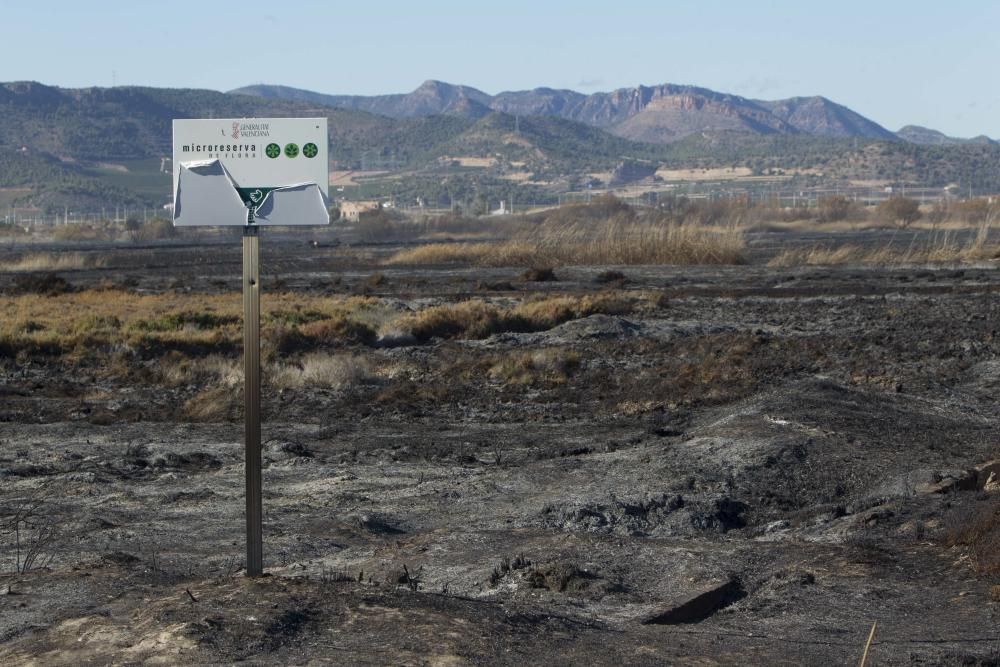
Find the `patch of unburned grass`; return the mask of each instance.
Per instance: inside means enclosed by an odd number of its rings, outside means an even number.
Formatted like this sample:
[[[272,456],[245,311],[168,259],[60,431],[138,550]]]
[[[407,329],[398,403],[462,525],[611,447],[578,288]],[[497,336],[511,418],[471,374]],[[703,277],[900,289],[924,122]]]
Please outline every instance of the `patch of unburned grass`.
[[[431,307],[400,318],[393,323],[393,329],[410,335],[418,341],[425,342],[433,338],[481,339],[497,333],[543,331],[568,321],[599,313],[617,315],[625,315],[641,307],[641,298],[614,294],[580,296],[559,296],[530,300],[511,307],[502,307],[479,300],[472,300],[446,305]]]
[[[981,506],[972,512],[965,511],[955,514],[942,540],[945,546],[954,547],[958,546],[966,548],[971,562],[976,572],[983,576],[993,576],[1000,575],[1000,497],[994,496],[982,502]]]
[[[990,229],[979,228],[975,236],[964,242],[958,240],[956,236],[948,232],[937,235],[926,243],[914,243],[904,246],[898,246],[890,243],[880,247],[873,248],[850,244],[789,248],[769,259],[768,266],[775,267],[856,264],[883,266],[892,266],[935,263],[961,263],[999,259],[1000,255],[1000,245],[990,242]]]
[[[518,241],[502,241],[504,242],[458,243],[441,243],[419,246],[398,252],[386,260],[385,264],[423,265],[446,264],[454,264],[495,267],[500,266],[520,266],[533,264],[538,256],[538,249],[529,244]]]
[[[86,354],[99,350],[130,348],[147,355],[158,355],[171,348],[205,354],[236,351],[242,339],[242,303],[238,294],[140,294],[118,290],[82,290],[48,295],[32,293],[0,298],[0,352],[15,355],[18,351]],[[262,337],[299,341],[285,346],[292,352],[311,347],[372,342],[375,328],[397,313],[377,299],[365,297],[331,298],[290,293],[284,293],[262,300]]]
[[[199,422],[233,421],[238,418],[242,402],[242,393],[227,387],[211,386],[201,391],[197,395],[185,402],[182,412],[185,418]]]
[[[240,360],[228,358],[220,355],[210,355],[206,357],[191,357],[172,350],[162,357],[156,367],[154,380],[163,385],[170,387],[193,385],[209,386],[234,389],[243,385],[243,371]]]
[[[0,356],[35,355],[63,355],[80,358],[121,353],[134,354],[145,359],[162,357],[173,350],[191,357],[237,356],[242,343],[242,316],[239,295],[144,294],[115,290],[84,290],[50,296],[27,294],[0,298]],[[543,331],[571,320],[595,314],[625,315],[654,306],[646,293],[609,291],[596,294],[532,298],[524,301],[495,303],[478,299],[402,312],[394,302],[373,297],[330,298],[288,293],[262,303],[262,358],[269,363],[308,353],[376,344],[377,332],[395,332],[409,341],[426,342],[433,338],[480,339],[497,333]],[[200,371],[184,367],[160,380],[167,384],[199,383]]]
[[[284,355],[292,354],[318,348],[329,348],[343,345],[358,344],[370,345],[376,338],[376,331],[374,327],[342,313],[338,313],[330,317],[297,326],[278,326],[270,328],[264,332],[264,357],[270,359]]]
[[[336,389],[345,389],[372,380],[374,375],[371,365],[364,357],[357,355],[334,355],[323,353],[311,353],[303,356],[298,362],[277,364],[267,369],[264,376],[265,382],[270,385],[282,389],[297,389],[305,387],[322,387]]]
[[[385,261],[389,264],[458,264],[493,267],[510,266],[540,266],[656,264],[686,265],[697,264],[737,264],[743,262],[745,244],[742,232],[736,225],[720,228],[664,222],[642,222],[612,219],[601,223],[569,223],[547,224],[509,240],[493,243],[448,243],[423,246],[399,252]]]
[[[494,380],[511,385],[564,384],[581,366],[581,357],[577,352],[561,348],[548,348],[505,355],[489,369],[488,374]]]
[[[30,254],[13,261],[0,263],[0,272],[49,272],[101,268],[106,265],[106,260],[93,254],[89,254],[77,252],[65,252],[59,253],[47,252]]]

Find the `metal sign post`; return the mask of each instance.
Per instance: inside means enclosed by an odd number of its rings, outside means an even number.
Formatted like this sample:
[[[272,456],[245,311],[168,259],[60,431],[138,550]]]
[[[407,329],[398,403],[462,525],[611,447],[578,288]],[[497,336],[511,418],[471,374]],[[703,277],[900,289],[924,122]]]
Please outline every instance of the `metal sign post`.
[[[329,225],[327,118],[285,118],[281,119],[176,119],[173,124],[174,197],[173,210],[174,226],[243,226],[243,330],[245,483],[247,555],[246,573],[250,578],[263,575],[260,332],[260,225]]]
[[[259,229],[251,223],[243,229],[243,307],[244,329],[243,345],[244,363],[244,432],[247,553],[246,570],[247,576],[255,577],[263,574],[261,429],[260,406],[260,302]]]

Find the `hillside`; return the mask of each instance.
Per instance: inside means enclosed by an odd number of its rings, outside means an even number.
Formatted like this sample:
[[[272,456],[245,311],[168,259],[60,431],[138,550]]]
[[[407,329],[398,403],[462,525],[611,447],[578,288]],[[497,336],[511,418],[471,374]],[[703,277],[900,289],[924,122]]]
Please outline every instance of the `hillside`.
[[[846,107],[835,103],[821,96],[797,97],[775,101],[757,101],[757,103],[801,132],[809,135],[825,137],[859,137],[886,140],[891,141],[897,139],[896,135],[883,127]]]
[[[318,105],[369,112],[394,118],[408,118],[450,113],[471,118],[480,117],[489,113],[490,96],[474,88],[453,85],[431,80],[425,82],[411,93],[374,96],[340,95],[330,95],[283,86],[271,85],[256,85],[232,90],[230,94],[257,96],[269,99],[280,99],[300,101]]]
[[[829,137],[856,137],[896,140],[896,135],[848,108],[821,97],[802,97],[773,101],[752,100],[695,86],[668,84],[627,88],[585,95],[575,91],[542,88],[526,91],[508,91],[491,96],[475,88],[428,80],[411,93],[368,97],[327,95],[280,86],[251,86],[231,91],[237,94],[256,95],[269,99],[305,100],[314,103],[367,111],[395,118],[449,113],[477,119],[492,110],[519,116],[551,116],[586,124],[632,140],[656,143],[668,143],[697,132],[738,130],[763,134],[806,134]]]
[[[204,90],[130,87],[63,89],[32,82],[0,83],[0,204],[52,211],[94,209],[120,204],[160,207],[170,199],[169,167],[171,119],[191,117],[293,116],[324,115],[329,119],[331,170],[359,172],[344,196],[363,197],[381,194],[446,202],[458,194],[463,202],[478,197],[549,201],[563,193],[621,183],[623,173],[647,180],[646,187],[657,187],[650,175],[657,169],[741,168],[796,188],[853,181],[883,181],[939,187],[954,183],[991,193],[1000,190],[1000,147],[995,142],[975,140],[929,144],[887,140],[881,127],[822,97],[763,103],[689,87],[641,88],[602,96],[543,89],[522,97],[508,92],[487,101],[512,112],[490,110],[477,90],[426,84],[420,95],[409,97],[407,116],[396,118],[360,110],[325,106],[293,89],[273,88],[259,91],[298,99],[241,95]],[[425,114],[441,105],[450,112]]]
[[[332,108],[319,109],[307,102],[224,94],[216,91],[189,89],[166,89],[134,87],[63,89],[32,82],[0,83],[0,112],[5,120],[0,126],[0,146],[27,146],[36,151],[88,161],[133,159],[169,155],[171,150],[170,138],[172,118],[265,116],[278,117],[324,115],[329,118],[334,137],[345,143],[366,142],[385,133],[394,123],[380,117]]]
[[[964,145],[968,144],[991,145],[996,145],[998,142],[983,135],[967,139],[948,136],[939,131],[924,127],[913,125],[907,125],[896,132],[896,136],[910,143],[941,146],[948,145]]]
[[[0,153],[0,187],[9,190],[3,198],[6,203],[46,210],[61,210],[65,207],[77,210],[88,210],[97,209],[109,202],[113,205],[140,206],[160,203],[158,198],[153,198],[135,190],[116,184],[113,179],[103,178],[93,171],[76,164],[61,161],[49,155],[7,150]],[[169,179],[165,175],[161,181],[161,187],[169,188]]]

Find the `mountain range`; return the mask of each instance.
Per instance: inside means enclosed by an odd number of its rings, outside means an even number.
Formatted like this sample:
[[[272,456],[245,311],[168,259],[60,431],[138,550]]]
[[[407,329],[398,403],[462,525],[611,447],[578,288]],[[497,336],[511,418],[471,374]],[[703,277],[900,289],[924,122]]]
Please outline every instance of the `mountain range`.
[[[791,98],[780,100],[755,100],[694,86],[669,84],[628,88],[590,94],[547,88],[506,92],[490,95],[473,87],[429,80],[410,93],[371,96],[331,95],[277,85],[254,85],[236,89],[229,93],[296,101],[367,112],[398,119],[447,114],[479,119],[494,111],[517,116],[553,116],[599,128],[619,137],[646,143],[669,143],[699,132],[740,131],[762,134],[796,134],[834,138],[854,137],[881,140],[902,140],[914,143],[940,145],[993,141],[985,137],[968,140],[951,138],[935,131],[909,125],[897,134],[846,107],[821,96]]]
[[[591,94],[546,88],[489,95],[474,88],[431,81],[404,95],[335,96],[279,86],[254,86],[225,93],[211,90],[129,87],[66,89],[35,82],[0,82],[0,207],[24,206],[58,210],[95,208],[111,202],[155,204],[168,198],[171,119],[324,116],[329,120],[331,169],[386,174],[365,176],[367,195],[421,196],[437,190],[442,203],[474,191],[508,197],[514,190],[535,200],[622,179],[601,174],[654,173],[656,169],[681,170],[740,167],[759,177],[788,174],[802,183],[864,181],[919,183],[935,187],[962,182],[983,191],[1000,191],[1000,145],[988,138],[956,139],[930,129],[908,126],[896,134],[849,109],[820,96],[772,101],[755,100],[690,86],[662,85]]]

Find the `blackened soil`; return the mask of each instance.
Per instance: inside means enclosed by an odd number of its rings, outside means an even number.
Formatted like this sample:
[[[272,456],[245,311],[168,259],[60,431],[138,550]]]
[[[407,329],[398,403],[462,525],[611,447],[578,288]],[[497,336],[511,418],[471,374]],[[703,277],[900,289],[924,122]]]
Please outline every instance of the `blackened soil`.
[[[858,661],[872,623],[879,622],[869,664],[1000,664],[998,576],[972,547],[949,538],[973,516],[989,516],[1000,504],[973,468],[998,457],[1000,362],[1000,276],[993,267],[774,269],[748,266],[723,268],[619,267],[612,290],[643,297],[649,306],[627,315],[593,315],[540,332],[498,334],[487,339],[344,349],[385,371],[345,389],[298,388],[267,392],[264,403],[265,578],[243,578],[243,458],[237,389],[229,421],[190,422],[182,408],[206,387],[160,387],[142,373],[114,374],[92,362],[40,355],[0,360],[0,586],[0,659],[11,664],[274,662],[282,664],[848,664]],[[610,289],[599,266],[558,269],[555,281],[527,283],[522,269],[379,268],[340,247],[277,243],[264,254],[269,281],[320,294],[367,293],[413,305],[476,298],[519,300],[534,294],[583,294]],[[238,241],[234,246],[114,249],[104,269],[60,274],[75,287],[129,281],[139,290],[227,291],[238,285]],[[536,352],[551,360],[512,375],[505,364]],[[12,277],[0,275],[0,290],[16,290]]]

